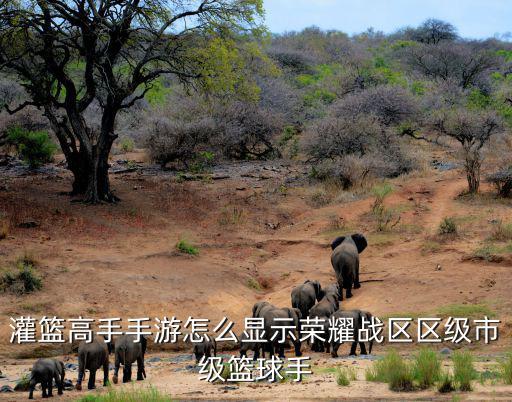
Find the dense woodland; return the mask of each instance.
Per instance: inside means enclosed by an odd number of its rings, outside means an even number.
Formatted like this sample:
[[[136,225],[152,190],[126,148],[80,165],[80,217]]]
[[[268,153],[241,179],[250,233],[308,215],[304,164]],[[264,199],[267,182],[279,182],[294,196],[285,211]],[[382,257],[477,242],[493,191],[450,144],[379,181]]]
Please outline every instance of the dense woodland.
[[[451,151],[467,172],[468,192],[477,192],[485,170],[504,196],[510,192],[509,169],[511,165],[509,128],[512,123],[512,43],[494,39],[478,41],[460,38],[455,27],[446,22],[430,19],[418,27],[407,27],[389,35],[370,29],[353,37],[339,31],[323,31],[315,27],[279,35],[259,32],[257,36],[248,33],[232,36],[230,51],[209,42],[209,53],[203,54],[215,67],[201,65],[206,72],[200,84],[178,74],[164,72],[143,90],[134,91],[128,107],[120,108],[115,119],[116,144],[125,148],[138,147],[148,148],[151,159],[162,166],[180,170],[202,169],[225,160],[238,160],[283,158],[311,164],[311,178],[315,180],[331,180],[348,189],[369,178],[392,178],[412,171],[419,166],[418,151],[422,144],[430,143]],[[0,144],[16,147],[24,133],[55,133],[42,107],[29,105],[16,113],[1,112]],[[13,109],[27,98],[27,84],[5,67],[0,86],[0,95],[7,109]],[[101,130],[97,111],[106,107],[100,97],[93,97],[82,112],[91,130]],[[53,153],[55,147],[36,136],[43,157]],[[492,145],[494,166],[485,167],[490,142]],[[82,65],[75,63],[74,68],[81,74]]]

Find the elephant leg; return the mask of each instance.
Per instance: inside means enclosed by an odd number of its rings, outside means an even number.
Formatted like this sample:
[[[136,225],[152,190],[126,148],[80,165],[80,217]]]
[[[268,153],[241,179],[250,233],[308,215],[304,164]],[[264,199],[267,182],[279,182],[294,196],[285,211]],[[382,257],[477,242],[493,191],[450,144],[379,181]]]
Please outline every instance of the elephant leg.
[[[326,341],[325,343],[324,341],[324,345],[325,351],[326,353],[330,353],[330,343]]]
[[[367,352],[366,347],[364,342],[359,342],[360,350],[360,354],[363,355],[367,355]]]
[[[253,360],[253,361],[257,361],[259,359],[260,353],[260,348],[258,347],[256,347],[254,351]]]
[[[42,398],[48,398],[47,390],[48,388],[48,382],[44,380],[41,382],[42,392]]]
[[[145,380],[144,379],[143,373],[144,371],[144,361],[141,355],[137,360],[137,381]]]
[[[295,342],[294,340],[295,353],[296,357],[300,357],[302,356],[301,347],[301,343],[298,338]]]
[[[351,343],[350,356],[356,356],[356,354],[357,342],[353,342]]]
[[[104,377],[103,382],[103,386],[107,386],[108,384],[109,367],[109,363],[108,360],[103,363],[103,371]]]
[[[114,384],[117,384],[118,382],[118,374],[120,367],[120,360],[118,355],[116,352],[115,361],[114,374],[112,379]]]
[[[53,379],[51,376],[48,381],[48,397],[53,397]]]
[[[33,399],[33,391],[34,393],[36,383],[34,379],[32,379],[30,380],[29,389],[29,399]]]
[[[56,384],[58,392],[58,395],[62,395],[63,393],[63,382],[61,379],[61,378],[58,373],[55,373],[55,377],[54,377]]]
[[[127,364],[125,361],[125,364],[123,368],[123,383],[126,383],[131,381],[131,378],[132,364]]]
[[[357,263],[355,271],[354,285],[354,289],[359,289],[361,286],[359,276],[359,263]]]
[[[352,290],[353,282],[350,278],[350,280],[346,281],[345,285],[346,293],[346,297],[347,299],[352,297]]]
[[[338,356],[337,352],[339,348],[340,344],[341,343],[334,343],[334,341],[331,345],[331,355],[333,358],[337,358]]]
[[[94,369],[90,368],[89,372],[88,389],[90,390],[95,389],[96,371],[96,369]]]
[[[281,358],[285,358],[285,354],[284,350],[285,350],[284,344],[280,344],[278,348],[278,356]]]
[[[84,364],[83,359],[79,359],[79,363],[78,376],[77,382],[75,388],[80,391],[81,389],[82,391],[82,385],[81,385],[85,375],[85,368]]]

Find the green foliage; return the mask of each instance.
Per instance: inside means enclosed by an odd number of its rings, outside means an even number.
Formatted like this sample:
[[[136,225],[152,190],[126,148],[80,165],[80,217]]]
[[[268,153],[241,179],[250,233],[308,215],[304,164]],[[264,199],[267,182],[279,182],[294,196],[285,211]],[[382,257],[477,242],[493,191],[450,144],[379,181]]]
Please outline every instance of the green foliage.
[[[137,402],[141,401],[150,402],[170,402],[173,400],[169,397],[164,395],[155,388],[151,387],[144,389],[128,389],[116,390],[110,387],[106,393],[90,394],[79,399],[78,402]]]
[[[438,383],[437,388],[438,392],[443,393],[447,393],[455,391],[453,376],[451,375],[449,371],[444,371],[441,375],[439,380]]]
[[[426,389],[432,386],[435,382],[439,380],[441,372],[441,363],[437,354],[434,350],[427,348],[423,348],[416,354],[413,366],[413,372],[414,378],[418,383],[420,388]]]
[[[512,240],[512,224],[510,223],[502,223],[504,222],[500,220],[493,226],[493,231],[491,235],[491,240],[498,241],[508,241]]]
[[[335,376],[337,385],[342,386],[349,386],[351,381],[355,381],[357,378],[357,374],[354,368],[352,367],[341,367],[336,370],[336,372]]]
[[[457,232],[457,225],[454,218],[452,217],[445,217],[442,221],[439,226],[438,233],[441,235],[456,234]]]
[[[486,316],[491,318],[496,316],[496,313],[490,309],[487,305],[483,304],[450,304],[442,307],[438,309],[437,313],[444,317],[459,317],[476,318]]]
[[[479,89],[473,89],[468,96],[467,104],[469,108],[478,109],[485,109],[491,106],[493,103],[491,96],[485,94]]]
[[[508,385],[512,385],[512,352],[508,352],[504,360],[500,363],[500,371],[501,377],[504,383]]]
[[[186,254],[196,256],[200,253],[199,252],[198,248],[189,243],[188,241],[184,239],[180,239],[177,243],[176,245],[176,249],[180,252]]]
[[[33,260],[28,258],[22,257],[16,263],[14,268],[12,269],[5,270],[0,277],[0,289],[20,295],[33,292],[42,288],[42,281],[36,270],[35,265]]]
[[[152,107],[164,105],[166,101],[168,96],[172,91],[172,89],[164,84],[164,79],[161,77],[153,82],[150,89],[145,93],[145,98]]]
[[[259,282],[254,278],[250,277],[247,282],[247,286],[251,289],[259,291],[260,289],[261,291],[261,286]]]
[[[473,358],[470,352],[466,351],[459,351],[455,351],[452,358],[454,366],[454,379],[456,383],[461,391],[472,391],[471,381],[477,378],[477,373],[473,365]]]
[[[189,171],[197,174],[206,172],[210,168],[212,167],[215,159],[215,153],[208,151],[202,151],[196,154],[192,163],[189,167]]]
[[[413,94],[420,96],[424,95],[426,92],[426,90],[425,83],[421,81],[414,81],[411,85],[411,90]]]
[[[47,132],[43,131],[32,131],[26,130],[20,127],[13,127],[8,130],[7,137],[7,142],[15,147],[20,157],[32,168],[36,168],[46,163],[51,162],[56,151],[57,147],[51,140]]]
[[[392,209],[387,208],[384,204],[385,199],[393,192],[393,187],[388,183],[384,183],[377,185],[372,188],[372,194],[376,197],[372,206],[372,213],[375,218],[377,222],[377,231],[384,231],[392,227],[396,226],[400,220],[400,215],[395,213]]]
[[[366,380],[374,382],[383,382],[388,383],[391,390],[396,391],[411,391],[413,388],[413,371],[408,363],[394,350],[392,350],[385,355],[383,359],[376,361],[366,372]]]
[[[332,103],[336,98],[336,94],[332,92],[322,88],[313,91],[309,93],[304,96],[304,104],[307,106],[313,106],[319,102],[327,105]]]
[[[127,152],[131,152],[134,150],[135,146],[135,144],[132,138],[126,137],[125,137],[121,139],[119,145],[122,151],[126,153]]]

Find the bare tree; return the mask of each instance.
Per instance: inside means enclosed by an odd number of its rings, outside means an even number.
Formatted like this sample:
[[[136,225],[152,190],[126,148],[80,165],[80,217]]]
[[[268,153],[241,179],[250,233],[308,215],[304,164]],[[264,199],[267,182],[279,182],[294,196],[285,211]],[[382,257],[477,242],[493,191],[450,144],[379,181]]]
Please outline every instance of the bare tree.
[[[130,108],[150,90],[155,81],[163,74],[173,74],[183,83],[192,84],[208,77],[212,70],[206,50],[215,38],[229,39],[232,32],[241,33],[257,27],[263,11],[261,0],[176,0],[169,2],[161,0],[42,0],[26,1],[0,0],[0,68],[16,76],[27,92],[29,98],[16,106],[6,105],[8,113],[15,113],[29,106],[41,108],[50,122],[74,177],[73,194],[84,194],[86,202],[117,201],[111,191],[108,174],[108,157],[116,136],[115,129],[116,117],[120,111]],[[96,103],[99,105],[99,126],[96,130],[88,124],[83,114]]]
[[[459,86],[466,88],[478,85],[480,80],[491,71],[498,68],[499,64],[497,59],[495,53],[481,48],[478,44],[470,43],[448,42],[443,42],[436,45],[428,44],[414,46],[410,46],[407,50],[407,58],[412,67],[428,77],[433,79],[452,80],[456,80]]]
[[[451,24],[447,22],[437,19],[431,18],[423,22],[419,27],[412,31],[412,39],[421,42],[429,44],[437,44],[443,40],[450,41],[457,39],[457,31],[455,27]]]

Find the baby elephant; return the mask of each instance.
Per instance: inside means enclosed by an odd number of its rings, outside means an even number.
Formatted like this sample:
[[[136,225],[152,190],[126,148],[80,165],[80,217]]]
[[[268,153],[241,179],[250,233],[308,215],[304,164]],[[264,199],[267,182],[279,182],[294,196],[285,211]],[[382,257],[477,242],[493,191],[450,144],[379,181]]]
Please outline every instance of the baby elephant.
[[[209,359],[212,355],[213,350],[213,356],[216,357],[217,351],[217,347],[215,339],[212,338],[211,340],[204,340],[203,342],[197,343],[194,346],[193,352],[196,359],[196,364],[204,357]]]
[[[132,364],[137,361],[137,381],[145,380],[146,374],[144,364],[144,358],[147,346],[147,339],[143,336],[140,337],[140,342],[135,342],[137,338],[133,335],[124,335],[115,340],[115,361],[114,374],[112,379],[114,384],[118,384],[118,374],[121,363],[123,366],[123,383],[131,382],[132,368]]]
[[[39,359],[34,364],[31,372],[29,390],[29,399],[33,399],[33,394],[36,384],[40,383],[42,388],[42,398],[52,397],[53,380],[55,380],[58,390],[59,395],[63,395],[63,387],[65,372],[63,362],[53,359]]]

